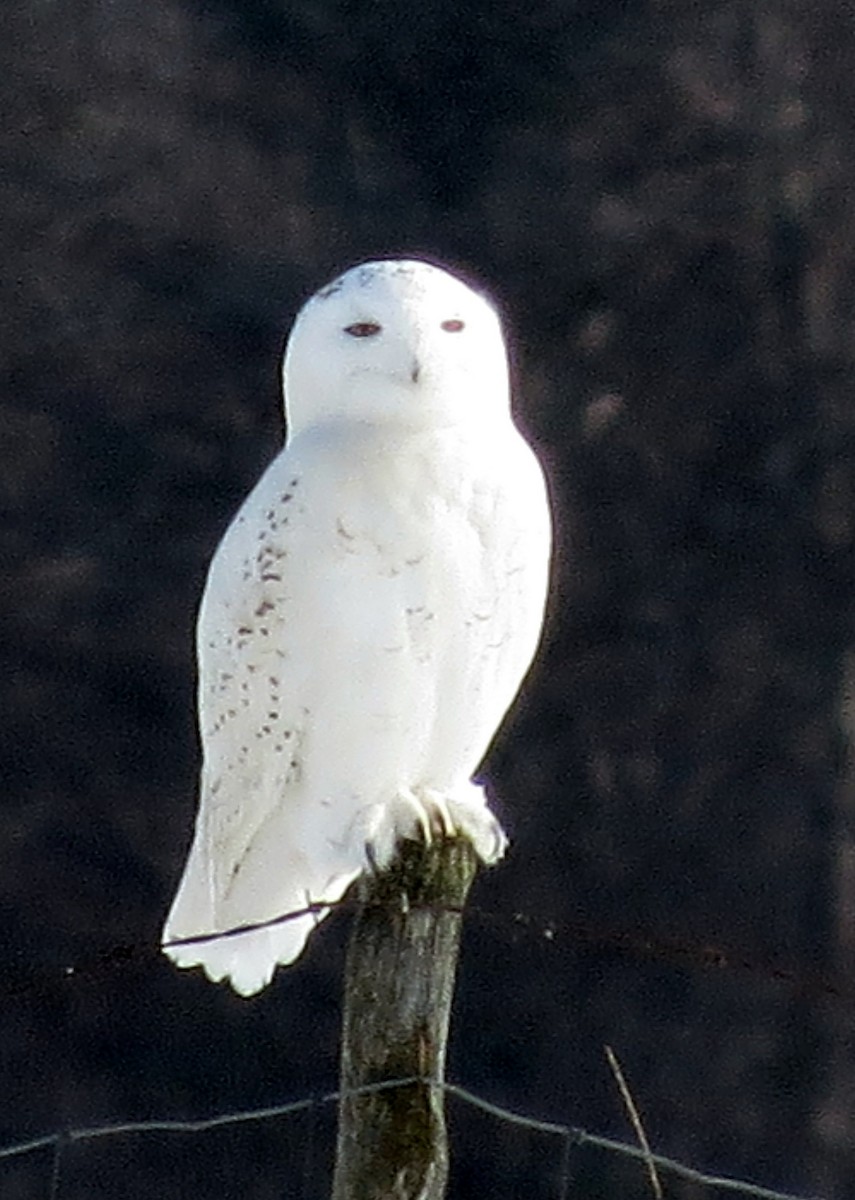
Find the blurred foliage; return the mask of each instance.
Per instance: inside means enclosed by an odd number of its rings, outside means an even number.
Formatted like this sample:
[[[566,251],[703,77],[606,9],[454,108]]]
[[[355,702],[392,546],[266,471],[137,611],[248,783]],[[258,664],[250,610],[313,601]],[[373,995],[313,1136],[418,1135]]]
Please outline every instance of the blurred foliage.
[[[408,7],[386,0],[5,0],[0,55],[3,271],[0,275],[0,505],[3,802],[0,820],[0,911],[4,916],[1,1141],[73,1122],[211,1112],[328,1089],[335,1070],[343,920],[323,928],[306,959],[250,1004],[154,960],[65,979],[61,970],[129,942],[154,942],[180,868],[195,810],[192,624],[207,561],[230,514],[282,437],[277,365],[285,332],[304,297],[346,264],[381,253],[431,255],[484,280],[504,306],[515,356],[518,414],[549,467],[560,534],[548,641],[523,703],[491,756],[490,773],[516,844],[507,865],[481,879],[468,927],[452,1063],[458,1078],[515,1107],[625,1136],[624,1116],[600,1048],[613,1043],[633,1080],[653,1145],[695,1163],[830,1197],[848,1196],[855,1163],[848,1009],[770,977],[630,954],[607,930],[732,949],[755,964],[783,962],[807,974],[851,972],[850,785],[839,712],[852,617],[855,425],[853,398],[855,33],[847,6],[776,0],[447,3]],[[69,1156],[62,1196],[277,1196],[307,1173],[290,1128]],[[553,1177],[528,1143],[459,1118],[456,1196],[548,1195]],[[609,1176],[606,1163],[578,1194],[647,1195],[644,1177]],[[33,1160],[2,1185],[11,1200],[42,1194],[45,1166]],[[560,930],[550,942],[514,930],[517,911]],[[606,931],[597,945],[559,934],[579,922]]]

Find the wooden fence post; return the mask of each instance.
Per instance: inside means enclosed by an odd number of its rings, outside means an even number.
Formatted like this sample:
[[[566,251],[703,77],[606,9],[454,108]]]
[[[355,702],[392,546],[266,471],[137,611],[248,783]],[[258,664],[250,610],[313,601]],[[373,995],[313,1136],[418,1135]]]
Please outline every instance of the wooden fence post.
[[[443,1088],[447,1037],[464,902],[478,865],[470,843],[459,838],[432,843],[404,842],[389,870],[360,880],[360,902],[347,953],[341,1057],[341,1099],[333,1200],[443,1200],[449,1163]],[[353,1097],[346,1094],[362,1086],[415,1076],[424,1081]]]

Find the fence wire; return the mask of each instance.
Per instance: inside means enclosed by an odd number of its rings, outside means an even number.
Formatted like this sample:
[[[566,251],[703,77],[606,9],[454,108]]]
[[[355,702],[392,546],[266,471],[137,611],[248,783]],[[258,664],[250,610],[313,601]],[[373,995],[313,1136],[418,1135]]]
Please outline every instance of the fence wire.
[[[117,1123],[63,1130],[0,1148],[0,1162],[51,1148],[51,1196],[57,1193],[62,1155],[71,1144],[108,1138],[152,1133],[191,1134],[239,1124],[289,1116],[349,1099],[416,1084],[438,1088],[450,1096],[507,1124],[530,1131],[554,1136],[562,1142],[562,1164],[559,1200],[567,1200],[572,1152],[575,1148],[590,1147],[646,1164],[651,1161],[660,1171],[709,1188],[756,1200],[816,1200],[727,1176],[709,1174],[669,1157],[650,1152],[641,1147],[592,1133],[580,1127],[541,1120],[500,1106],[457,1084],[418,1076],[410,1076],[369,1085],[350,1091],[335,1091],[273,1106],[238,1111],[195,1120],[167,1119]]]
[[[741,950],[705,942],[701,944],[672,936],[598,925],[579,919],[549,921],[523,913],[501,914],[468,904],[464,907],[442,905],[443,911],[463,913],[469,919],[553,942],[565,939],[574,945],[605,948],[634,957],[666,963],[682,969],[729,971],[751,974],[775,983],[796,988],[800,995],[850,1006],[855,1000],[855,989],[850,980],[830,978],[802,968],[757,959]],[[353,908],[353,898],[346,894],[341,900],[327,903],[309,902],[302,908],[277,915],[267,920],[236,926],[225,930],[172,939],[160,945],[145,943],[115,945],[78,964],[38,971],[36,978],[0,981],[0,995],[14,996],[41,991],[51,975],[71,980],[96,976],[105,971],[125,968],[130,964],[159,959],[163,948],[203,944],[277,926],[307,915],[327,914],[339,908]]]
[[[131,1135],[164,1134],[190,1134],[318,1110],[322,1106],[399,1087],[421,1084],[441,1089],[444,1094],[509,1125],[552,1136],[562,1141],[558,1198],[568,1200],[573,1149],[589,1147],[632,1160],[695,1184],[752,1200],[818,1200],[728,1176],[710,1174],[672,1158],[651,1152],[648,1147],[608,1138],[573,1125],[543,1120],[505,1108],[455,1083],[416,1075],[368,1085],[352,1091],[332,1091],[277,1105],[237,1111],[194,1120],[160,1119],[64,1129],[0,1148],[0,1163],[44,1150],[51,1150],[49,1197],[53,1200],[58,1196],[64,1155],[73,1144]],[[750,971],[782,983],[796,983],[803,990],[841,1001],[851,989],[826,979],[810,978],[775,964],[756,963],[740,954],[707,945],[697,946],[671,939],[637,935],[618,930],[594,929],[580,923],[551,924],[517,913],[509,923],[552,942],[563,933],[577,943],[604,945],[642,957],[670,960],[682,966]],[[70,981],[158,956],[163,948],[146,944],[116,946],[77,968],[68,966],[57,972]],[[202,944],[285,923],[296,918],[350,905],[347,897],[333,904],[308,903],[305,907],[264,921],[169,941],[164,946]],[[508,924],[508,918],[467,905],[466,915]],[[19,982],[16,986],[0,988],[8,994],[39,990],[38,982]]]

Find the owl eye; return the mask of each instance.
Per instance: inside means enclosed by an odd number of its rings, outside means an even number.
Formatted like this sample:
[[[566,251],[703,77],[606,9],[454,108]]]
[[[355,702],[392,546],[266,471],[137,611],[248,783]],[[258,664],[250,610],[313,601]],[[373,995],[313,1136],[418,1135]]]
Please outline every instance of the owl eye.
[[[441,327],[444,331],[454,333],[459,332],[464,329],[465,323],[459,319],[449,319],[441,322]]]
[[[351,336],[358,338],[364,338],[374,336],[381,331],[381,326],[373,322],[358,322],[346,327],[344,331]]]

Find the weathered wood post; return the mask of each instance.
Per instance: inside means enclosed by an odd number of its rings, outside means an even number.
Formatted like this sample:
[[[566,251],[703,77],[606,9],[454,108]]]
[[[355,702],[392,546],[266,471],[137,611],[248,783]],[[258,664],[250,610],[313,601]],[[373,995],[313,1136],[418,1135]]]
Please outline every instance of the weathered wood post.
[[[449,1159],[442,1087],[449,1021],[464,904],[478,864],[469,842],[452,838],[427,844],[405,841],[390,869],[360,881],[360,906],[351,935],[346,964],[341,1063],[341,1099],[333,1200],[441,1200],[445,1195]],[[346,1094],[364,1086],[413,1077],[424,1080],[355,1097]]]

